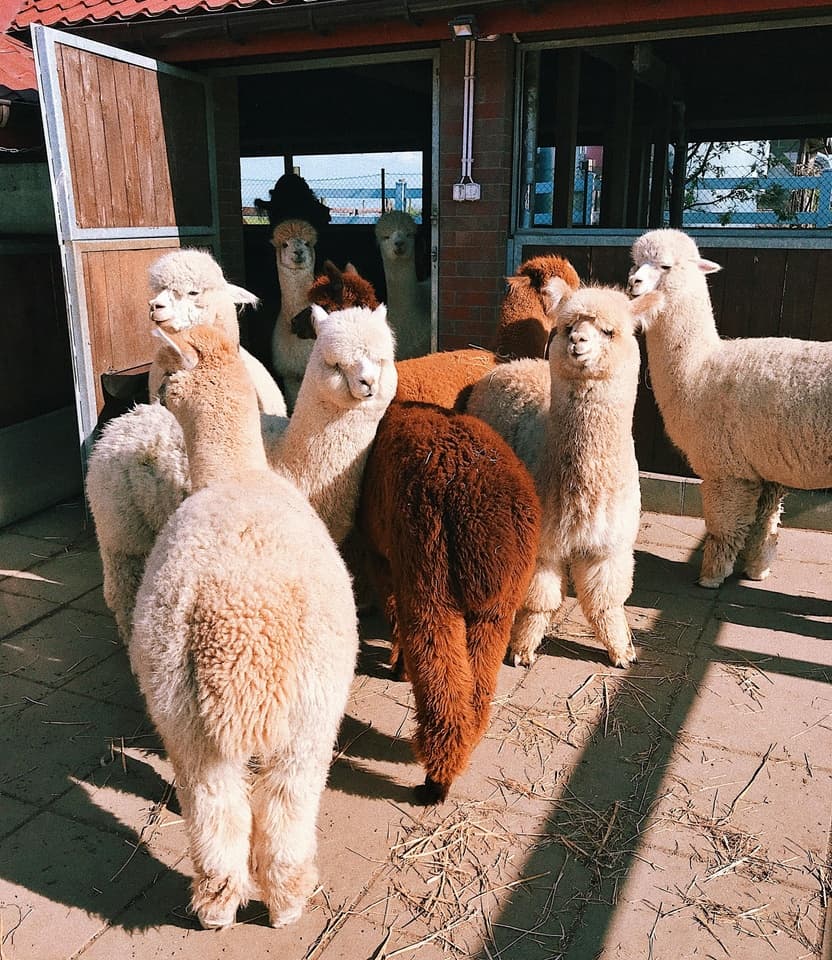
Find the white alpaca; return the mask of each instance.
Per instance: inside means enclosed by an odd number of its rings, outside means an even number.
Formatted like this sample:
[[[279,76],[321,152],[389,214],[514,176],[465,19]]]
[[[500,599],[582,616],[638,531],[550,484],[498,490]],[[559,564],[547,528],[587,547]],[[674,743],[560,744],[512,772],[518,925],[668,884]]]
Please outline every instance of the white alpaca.
[[[239,343],[239,330],[236,305],[257,304],[258,298],[248,291],[227,281],[220,267],[207,251],[190,248],[182,248],[163,255],[152,264],[149,270],[149,283],[153,297],[149,301],[151,322],[169,332],[179,331],[198,324],[216,324],[222,327],[235,342]],[[279,388],[265,367],[254,357],[241,347],[240,354],[257,391],[259,405],[262,412],[272,415],[286,415],[286,406]],[[149,391],[151,399],[156,399],[160,377],[157,367],[152,363],[149,378]]]
[[[644,325],[651,382],[666,431],[702,481],[701,493],[707,533],[699,582],[703,587],[717,588],[732,571],[740,554],[746,574],[753,579],[765,579],[774,560],[783,488],[818,489],[832,487],[832,343],[780,338],[721,339],[717,331],[705,277],[720,266],[701,257],[694,241],[680,230],[662,229],[643,234],[633,245],[630,287],[636,295],[656,289],[664,300]]]
[[[358,647],[357,622],[349,575],[326,528],[294,484],[267,468],[255,396],[234,345],[217,328],[197,327],[173,336],[173,344],[158,354],[168,376],[162,385],[163,399],[183,428],[194,491],[170,518],[152,550],[137,598],[129,656],[150,714],[172,762],[194,865],[191,908],[205,928],[233,924],[238,906],[257,895],[267,904],[271,924],[278,927],[297,919],[316,883],[316,819],[338,726],[346,702]]]
[[[564,597],[568,574],[572,577],[579,602],[597,640],[604,645],[614,666],[626,666],[637,658],[623,606],[632,589],[634,563],[633,554],[640,513],[639,478],[631,427],[641,361],[635,331],[639,315],[650,307],[651,297],[630,302],[622,291],[592,286],[573,292],[559,279],[550,282],[556,322],[549,342],[549,360],[524,359],[505,364],[483,378],[473,389],[467,411],[483,418],[508,440],[533,473],[543,509],[542,533],[536,568],[524,604],[516,615],[510,648],[516,663],[532,664],[536,651]]]
[[[316,335],[293,415],[279,437],[269,444],[268,455],[271,466],[293,479],[322,517],[336,542],[342,543],[353,525],[365,462],[379,423],[396,391],[397,375],[394,360],[395,345],[383,304],[374,310],[356,307],[328,314],[318,304],[312,304],[311,315]],[[272,432],[274,418],[262,418],[267,421],[264,430]]]
[[[396,336],[398,360],[419,356],[429,352],[431,348],[431,325],[430,280],[418,282],[415,263],[415,242],[417,226],[412,217],[401,211],[390,211],[381,216],[375,226],[375,233],[382,257],[387,293],[388,320]]]
[[[314,281],[316,230],[304,220],[291,219],[275,225],[271,241],[275,248],[276,264],[281,296],[280,309],[272,336],[272,361],[275,372],[280,377],[290,410],[293,409],[311,350],[311,343],[296,336],[291,330],[291,321],[301,311],[309,306],[309,291]]]
[[[319,341],[308,340],[313,349],[304,387],[290,422],[284,417],[262,416],[262,430],[271,466],[290,475],[316,507],[334,538],[340,543],[352,525],[364,463],[378,423],[395,393],[397,384],[393,340],[381,306],[375,311],[357,309],[318,320]],[[161,528],[190,490],[188,459],[181,430],[169,411],[155,404],[140,406],[107,424],[92,452],[87,475],[87,492],[102,556],[105,601],[115,617],[122,638],[127,642],[136,592],[149,553]]]

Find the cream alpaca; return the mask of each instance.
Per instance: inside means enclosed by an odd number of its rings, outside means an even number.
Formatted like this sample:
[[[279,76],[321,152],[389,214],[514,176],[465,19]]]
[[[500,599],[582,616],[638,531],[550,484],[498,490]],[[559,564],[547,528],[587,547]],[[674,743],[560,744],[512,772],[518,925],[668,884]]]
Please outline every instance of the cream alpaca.
[[[289,408],[293,409],[312,346],[308,341],[300,339],[291,331],[292,318],[309,306],[309,290],[314,280],[316,230],[304,220],[293,219],[281,222],[274,228],[271,242],[275,246],[276,263],[281,299],[280,309],[272,336],[272,361],[274,370],[281,380]]]
[[[516,663],[531,664],[553,616],[564,599],[567,577],[571,573],[579,602],[597,640],[604,645],[614,666],[627,666],[636,656],[623,605],[632,589],[634,563],[633,554],[640,513],[639,475],[631,433],[640,359],[634,330],[641,312],[650,307],[651,297],[631,302],[621,291],[593,286],[573,292],[559,279],[550,283],[556,319],[549,346],[549,361],[528,359],[511,362],[486,375],[473,389],[467,410],[483,418],[508,440],[533,473],[543,509],[541,541],[535,572],[523,605],[515,619],[510,648]]]
[[[336,542],[342,543],[353,524],[365,462],[379,422],[396,391],[397,377],[394,361],[394,340],[387,322],[384,304],[375,309],[353,308],[328,314],[316,303],[310,311],[316,335],[293,415],[280,436],[268,444],[270,465],[293,479],[322,517]]]
[[[234,342],[239,343],[237,305],[258,304],[257,297],[241,287],[228,283],[217,263],[207,251],[190,248],[183,248],[163,255],[150,266],[149,281],[152,294],[150,302],[150,318],[153,323],[168,332],[179,331],[198,324],[215,324],[223,328]],[[272,415],[286,415],[286,406],[279,388],[264,366],[246,350],[240,347],[240,353],[257,391],[261,412]],[[149,389],[151,400],[156,398],[161,376],[155,363],[150,366]]]
[[[183,428],[194,491],[174,513],[153,548],[137,598],[129,656],[149,710],[173,765],[194,867],[191,908],[205,928],[233,924],[238,906],[257,895],[267,904],[271,923],[277,927],[297,919],[317,880],[315,862],[317,814],[331,759],[331,751],[348,694],[358,646],[357,623],[349,575],[326,528],[295,485],[267,468],[255,397],[234,345],[217,328],[197,327],[174,336],[175,342],[158,356],[169,376],[162,385],[163,398]]]
[[[388,321],[395,334],[397,343],[397,359],[404,359],[423,355],[431,350],[431,326],[430,281],[417,281],[415,261],[415,244],[417,225],[411,216],[401,211],[390,211],[381,216],[375,226],[375,233],[382,257],[387,294]]]
[[[633,243],[630,289],[637,294],[656,289],[664,299],[645,325],[651,384],[668,434],[701,478],[703,510],[707,532],[699,584],[715,588],[731,573],[740,554],[746,574],[753,579],[765,579],[774,560],[783,488],[818,489],[832,487],[832,344],[784,338],[721,339],[717,331],[705,277],[720,266],[701,257],[694,241],[681,231],[665,229],[646,233]]]

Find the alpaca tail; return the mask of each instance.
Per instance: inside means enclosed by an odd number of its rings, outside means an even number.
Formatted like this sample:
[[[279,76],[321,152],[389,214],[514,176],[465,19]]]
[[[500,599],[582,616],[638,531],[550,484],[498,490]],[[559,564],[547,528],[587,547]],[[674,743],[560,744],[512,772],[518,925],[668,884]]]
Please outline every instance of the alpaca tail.
[[[414,751],[426,770],[425,784],[420,792],[425,802],[434,803],[446,799],[452,782],[465,768],[478,736],[478,726],[474,713],[474,683],[467,648],[465,618],[458,613],[444,610],[428,612],[423,611],[416,617],[408,617],[400,610],[400,624],[406,668],[412,682],[416,704],[418,726],[414,742]]]

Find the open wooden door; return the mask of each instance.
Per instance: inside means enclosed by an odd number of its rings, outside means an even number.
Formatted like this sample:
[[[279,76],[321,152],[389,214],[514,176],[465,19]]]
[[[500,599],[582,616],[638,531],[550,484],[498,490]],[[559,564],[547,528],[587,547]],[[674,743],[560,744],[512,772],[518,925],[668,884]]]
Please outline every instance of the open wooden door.
[[[159,62],[37,25],[32,32],[66,291],[82,461],[85,465],[103,400],[101,374],[139,367],[152,359],[153,348],[148,317],[147,267],[164,252],[186,244],[217,249],[218,213],[212,103],[208,79]]]

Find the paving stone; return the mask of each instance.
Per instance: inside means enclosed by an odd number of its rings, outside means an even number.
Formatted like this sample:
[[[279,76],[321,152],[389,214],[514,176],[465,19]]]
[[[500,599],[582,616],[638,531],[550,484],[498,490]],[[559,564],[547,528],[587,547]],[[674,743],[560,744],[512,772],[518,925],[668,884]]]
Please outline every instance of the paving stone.
[[[0,637],[5,638],[21,628],[55,610],[57,605],[52,601],[16,594],[0,588]],[[6,579],[1,584],[7,584],[11,581]]]
[[[118,640],[118,645],[109,656],[83,672],[73,676],[64,685],[62,689],[84,695],[114,705],[128,707],[142,713],[146,712],[146,705],[131,670],[127,651]]]
[[[64,545],[82,537],[94,537],[92,521],[87,517],[84,502],[80,498],[55,505],[32,516],[16,522],[6,527],[6,531],[21,535],[38,538],[47,542],[56,542]]]
[[[6,578],[26,579],[27,575],[26,571],[30,568],[39,564],[53,555],[63,552],[66,548],[64,544],[57,541],[50,541],[8,532],[4,529],[0,534],[0,586]]]
[[[111,743],[120,741],[122,736],[128,740],[140,730],[145,722],[143,715],[131,710],[104,704],[62,691],[50,691],[39,700],[12,716],[3,726],[6,741],[19,747],[0,753],[0,791],[31,803],[44,804],[66,792],[72,786],[72,778],[82,778],[109,756]]]
[[[100,584],[91,590],[74,599],[70,604],[73,608],[80,609],[112,618],[112,614],[104,602],[103,589]]]
[[[94,541],[88,541],[79,545],[68,548],[67,553],[45,561],[30,570],[26,578],[8,577],[3,582],[3,589],[10,593],[62,603],[74,600],[102,583],[103,575],[100,557]]]
[[[0,838],[4,837],[15,830],[38,813],[38,807],[0,794]]]
[[[4,666],[19,676],[54,687],[60,687],[82,675],[98,662],[112,655],[119,641],[112,619],[69,608],[63,607],[39,621],[35,626],[17,632],[12,639],[0,642]]]

